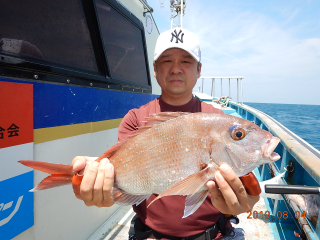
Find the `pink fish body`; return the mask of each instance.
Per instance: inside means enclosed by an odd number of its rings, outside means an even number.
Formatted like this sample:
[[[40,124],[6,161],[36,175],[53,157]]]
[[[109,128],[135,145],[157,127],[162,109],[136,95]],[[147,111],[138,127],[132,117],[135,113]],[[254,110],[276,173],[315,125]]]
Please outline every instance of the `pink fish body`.
[[[159,113],[148,119],[146,126],[139,129],[135,135],[111,148],[97,160],[107,157],[114,166],[115,172],[115,182],[113,190],[113,199],[115,203],[127,205],[139,204],[153,194],[160,194],[156,199],[170,195],[187,195],[184,216],[187,217],[196,211],[208,194],[205,184],[208,180],[213,179],[216,168],[222,163],[228,163],[239,177],[251,172],[257,166],[280,158],[278,154],[273,152],[279,141],[276,137],[249,121],[229,115],[213,113]],[[28,165],[24,160],[19,162]]]

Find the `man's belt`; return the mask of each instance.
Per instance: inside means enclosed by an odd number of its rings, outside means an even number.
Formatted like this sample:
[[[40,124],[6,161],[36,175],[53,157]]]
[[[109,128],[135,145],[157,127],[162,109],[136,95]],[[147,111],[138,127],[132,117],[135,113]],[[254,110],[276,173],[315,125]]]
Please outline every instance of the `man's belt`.
[[[150,228],[144,224],[143,224],[139,218],[138,217],[135,221],[134,225],[135,231],[135,235],[136,239],[140,240],[150,238],[159,239],[164,238],[172,240],[210,240],[214,239],[217,235],[219,231],[217,224],[209,228],[205,231],[201,233],[192,236],[184,237],[178,237],[166,235],[158,232]]]

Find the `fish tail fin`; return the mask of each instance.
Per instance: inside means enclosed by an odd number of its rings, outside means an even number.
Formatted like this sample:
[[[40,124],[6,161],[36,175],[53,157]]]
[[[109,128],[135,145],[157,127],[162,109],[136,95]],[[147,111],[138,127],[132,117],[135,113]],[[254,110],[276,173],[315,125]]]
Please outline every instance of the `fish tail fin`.
[[[42,162],[27,160],[20,160],[19,162],[24,165],[28,167],[30,167],[46,173],[51,174],[51,175],[42,180],[36,187],[29,191],[37,191],[69,184],[72,182],[73,174],[74,176],[73,170],[71,165],[67,165],[50,163]]]
[[[73,175],[73,170],[71,165],[58,164],[52,163],[43,162],[28,160],[21,160],[17,162],[19,162],[24,165],[28,167],[30,167],[46,173],[52,174],[56,174]]]
[[[37,186],[30,190],[30,192],[32,192],[47,189],[65,185],[70,184],[72,181],[72,176],[63,175],[57,174],[52,174],[41,181]]]

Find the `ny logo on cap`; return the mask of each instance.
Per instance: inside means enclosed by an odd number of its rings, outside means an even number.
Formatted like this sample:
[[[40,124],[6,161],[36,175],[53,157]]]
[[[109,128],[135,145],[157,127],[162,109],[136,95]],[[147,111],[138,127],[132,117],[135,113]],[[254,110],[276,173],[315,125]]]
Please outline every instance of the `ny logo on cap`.
[[[180,40],[181,43],[183,43],[183,39],[184,33],[183,34],[181,28],[180,31],[177,35],[177,33],[175,29],[173,34],[173,32],[170,34],[172,34],[171,43],[173,41],[174,37],[176,38],[176,42],[177,44]],[[181,38],[179,38],[179,37],[182,32]]]

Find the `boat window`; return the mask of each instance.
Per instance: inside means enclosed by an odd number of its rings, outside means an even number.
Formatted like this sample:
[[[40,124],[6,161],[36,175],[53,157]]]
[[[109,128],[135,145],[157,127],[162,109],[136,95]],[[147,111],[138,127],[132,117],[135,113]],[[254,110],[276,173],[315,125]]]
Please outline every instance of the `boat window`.
[[[98,72],[97,66],[90,36],[82,6],[81,1],[77,0],[40,0],[30,0],[26,1],[16,0],[10,0],[0,6],[0,53],[4,53],[16,57],[26,59],[52,63],[78,69],[89,71]],[[20,62],[16,59],[8,63],[16,64]]]
[[[145,51],[144,50],[143,29],[140,28],[126,17],[120,13],[109,4],[103,0],[96,0],[95,4],[103,40],[104,49],[108,64],[110,77],[114,79],[119,79],[141,84],[148,85],[147,63]]]

